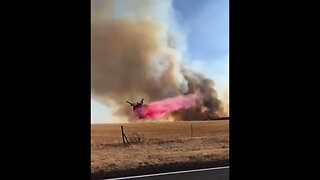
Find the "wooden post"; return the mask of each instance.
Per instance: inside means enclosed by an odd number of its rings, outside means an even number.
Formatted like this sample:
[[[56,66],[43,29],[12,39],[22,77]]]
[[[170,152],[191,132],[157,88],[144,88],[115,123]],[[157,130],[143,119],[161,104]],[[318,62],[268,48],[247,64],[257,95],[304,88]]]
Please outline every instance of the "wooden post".
[[[193,138],[193,127],[191,123],[191,138]]]
[[[122,136],[123,144],[126,145],[126,141],[129,146],[130,144],[124,132],[123,127],[124,126],[121,126],[121,130]]]
[[[130,145],[130,144],[125,134],[124,135],[124,136],[126,140],[128,145]]]
[[[123,131],[123,126],[121,126],[121,130],[122,136],[123,144],[125,144],[124,132]]]

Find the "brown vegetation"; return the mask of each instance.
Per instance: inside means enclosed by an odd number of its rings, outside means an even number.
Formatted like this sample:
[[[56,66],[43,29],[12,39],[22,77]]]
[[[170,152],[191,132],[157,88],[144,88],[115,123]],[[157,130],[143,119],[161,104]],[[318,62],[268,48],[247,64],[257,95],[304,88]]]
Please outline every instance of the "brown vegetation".
[[[229,121],[193,121],[187,122],[149,122],[122,124],[131,146],[123,146],[120,128],[121,124],[97,125],[92,125],[91,134],[91,170],[93,174],[99,172],[111,172],[137,168],[147,166],[206,161],[210,161],[229,159]],[[192,137],[191,139],[191,123],[192,125]]]

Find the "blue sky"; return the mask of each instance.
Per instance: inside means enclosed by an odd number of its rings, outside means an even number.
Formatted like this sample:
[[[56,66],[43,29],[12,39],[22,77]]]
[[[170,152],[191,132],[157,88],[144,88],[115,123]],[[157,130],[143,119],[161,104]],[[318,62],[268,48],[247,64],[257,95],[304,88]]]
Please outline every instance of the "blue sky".
[[[219,88],[225,87],[228,88],[229,70],[229,0],[202,0],[198,1],[192,0],[174,0],[173,5],[176,12],[177,20],[187,36],[187,48],[186,55],[189,61],[188,62],[197,72],[202,72],[209,77],[215,80],[216,84]]]
[[[173,5],[176,11],[178,21],[181,26],[188,31],[187,33],[188,55],[190,59],[198,59],[209,60],[213,59],[217,60],[227,55],[229,50],[228,46],[229,30],[229,4],[228,0],[202,0],[198,1],[192,0],[174,0]]]
[[[218,90],[224,88],[229,89],[229,0],[173,0],[173,5],[178,23],[182,30],[186,35],[187,49],[185,53],[186,59],[185,63],[192,67],[196,72],[201,72],[215,81]],[[105,106],[93,100],[91,102],[91,123],[107,123],[106,119],[111,113]]]

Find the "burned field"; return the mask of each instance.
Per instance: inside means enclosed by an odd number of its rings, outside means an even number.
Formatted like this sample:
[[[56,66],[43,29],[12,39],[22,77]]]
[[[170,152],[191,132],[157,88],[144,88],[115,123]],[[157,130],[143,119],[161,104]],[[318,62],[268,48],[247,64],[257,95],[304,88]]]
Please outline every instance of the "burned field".
[[[132,175],[150,172],[160,172],[168,169],[172,170],[177,169],[194,168],[204,166],[212,166],[221,164],[225,165],[228,164],[229,154],[229,121],[190,121],[168,122],[144,122],[123,124],[91,125],[91,171],[93,179],[102,178],[108,178],[128,175]],[[122,126],[130,144],[123,144],[121,129]]]

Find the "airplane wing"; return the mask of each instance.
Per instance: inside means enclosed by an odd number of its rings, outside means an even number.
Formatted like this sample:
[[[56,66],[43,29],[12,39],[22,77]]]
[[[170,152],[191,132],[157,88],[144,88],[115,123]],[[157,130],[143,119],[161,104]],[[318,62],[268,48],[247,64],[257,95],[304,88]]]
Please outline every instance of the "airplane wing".
[[[134,105],[130,102],[128,100],[127,103],[131,105],[132,106]]]

